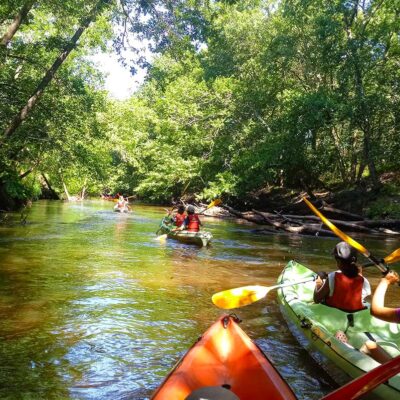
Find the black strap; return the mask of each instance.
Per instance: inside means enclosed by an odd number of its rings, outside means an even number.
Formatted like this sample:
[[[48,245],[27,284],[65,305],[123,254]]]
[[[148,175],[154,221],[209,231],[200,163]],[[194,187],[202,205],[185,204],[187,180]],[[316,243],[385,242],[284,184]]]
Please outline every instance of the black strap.
[[[370,332],[364,332],[367,337],[371,340],[375,342],[376,342],[376,340],[372,335]]]

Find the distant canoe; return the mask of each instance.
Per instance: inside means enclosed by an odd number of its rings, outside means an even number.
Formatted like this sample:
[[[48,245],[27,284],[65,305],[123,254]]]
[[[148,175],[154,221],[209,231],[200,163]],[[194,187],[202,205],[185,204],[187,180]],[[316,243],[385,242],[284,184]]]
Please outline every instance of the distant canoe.
[[[117,206],[114,207],[114,212],[127,213],[129,213],[133,211],[128,207],[124,207],[120,208]]]

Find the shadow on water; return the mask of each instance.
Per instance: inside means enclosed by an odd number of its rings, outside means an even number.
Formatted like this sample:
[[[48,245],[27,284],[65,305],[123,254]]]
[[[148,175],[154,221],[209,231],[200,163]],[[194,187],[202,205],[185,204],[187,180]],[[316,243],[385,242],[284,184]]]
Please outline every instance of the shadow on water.
[[[113,203],[102,201],[86,201],[78,204],[57,202],[39,202],[34,204],[26,226],[5,226],[0,228],[0,392],[1,399],[147,399],[175,363],[198,337],[223,313],[210,302],[212,294],[221,290],[251,284],[273,285],[285,264],[293,258],[317,270],[333,270],[331,251],[337,240],[309,238],[297,236],[253,234],[251,225],[239,225],[229,221],[204,218],[204,224],[215,236],[211,246],[202,248],[169,240],[158,240],[155,234],[164,212],[162,208],[134,205],[132,214],[113,213]],[[275,297],[272,291],[265,300],[235,311],[243,320],[242,327],[272,359],[300,399],[317,399],[334,388],[334,384],[292,337],[280,313]],[[366,238],[364,243],[379,254],[389,254],[400,243]],[[379,274],[372,269],[367,275],[372,284],[376,284]]]

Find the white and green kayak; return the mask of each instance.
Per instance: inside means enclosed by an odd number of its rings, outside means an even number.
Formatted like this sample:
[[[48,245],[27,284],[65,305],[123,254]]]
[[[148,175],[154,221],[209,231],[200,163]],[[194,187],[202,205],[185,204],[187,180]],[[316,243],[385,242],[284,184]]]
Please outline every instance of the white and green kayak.
[[[158,230],[157,233],[166,234],[168,238],[174,239],[184,243],[193,244],[200,246],[207,246],[210,242],[212,238],[211,232],[207,231],[203,231],[193,232],[185,230],[179,231],[172,231],[173,226],[169,222],[168,217],[164,217],[162,221]]]
[[[342,384],[352,378],[358,377],[381,364],[359,350],[366,340],[374,340],[393,357],[400,355],[400,325],[379,320],[371,316],[369,309],[364,310],[353,313],[349,313],[321,304],[314,304],[313,297],[315,282],[311,281],[304,284],[285,287],[278,289],[278,297],[282,313],[287,321],[292,333],[320,365],[336,380],[338,384]],[[278,280],[278,284],[294,282],[315,276],[315,273],[306,267],[294,261],[290,261],[284,269]],[[400,399],[400,375],[397,375],[373,391],[373,399]],[[344,343],[334,336],[339,331],[345,332],[349,343]]]
[[[191,244],[195,244],[201,246],[207,246],[210,242],[212,238],[211,232],[205,231],[194,232],[188,231],[182,230],[184,231],[168,232],[167,237],[177,240],[181,242]]]

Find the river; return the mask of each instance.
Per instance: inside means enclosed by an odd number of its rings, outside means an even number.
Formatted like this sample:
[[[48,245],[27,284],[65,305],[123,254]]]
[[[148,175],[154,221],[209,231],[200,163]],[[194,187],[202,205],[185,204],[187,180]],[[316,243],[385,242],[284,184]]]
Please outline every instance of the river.
[[[250,224],[204,217],[203,222],[214,238],[210,247],[202,248],[173,241],[157,239],[155,233],[164,212],[162,207],[133,205],[134,213],[121,214],[112,212],[113,203],[93,200],[80,203],[41,201],[34,203],[25,225],[11,223],[0,227],[0,399],[148,399],[170,369],[192,344],[223,312],[211,303],[211,294],[225,289],[252,284],[273,285],[286,262],[293,258],[316,270],[334,270],[331,250],[338,240],[284,235],[257,235]],[[282,317],[273,291],[264,300],[234,311],[243,320],[241,326],[269,357],[300,399],[314,400],[333,390],[336,386],[294,339]],[[385,256],[400,246],[400,240],[362,237],[361,242],[379,256]],[[374,288],[379,278],[379,272],[370,268],[366,274]]]

